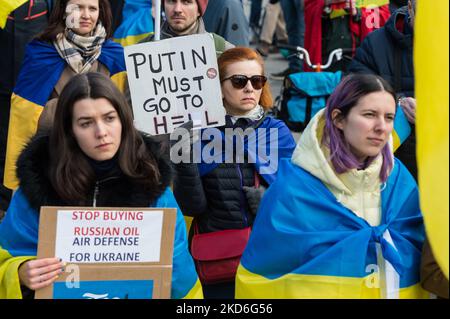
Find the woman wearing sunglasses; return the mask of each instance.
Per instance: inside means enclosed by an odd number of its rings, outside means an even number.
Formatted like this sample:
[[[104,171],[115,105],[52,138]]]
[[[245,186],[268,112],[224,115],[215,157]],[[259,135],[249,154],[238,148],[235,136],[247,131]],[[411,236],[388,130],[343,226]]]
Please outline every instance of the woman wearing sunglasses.
[[[204,130],[201,135],[201,143],[203,151],[213,137],[222,137],[222,146],[233,140],[234,135],[233,151],[222,147],[222,153],[212,161],[202,157],[202,163],[196,164],[183,163],[175,165],[177,173],[174,183],[174,194],[184,214],[195,218],[190,233],[191,240],[194,233],[211,235],[211,251],[220,251],[216,245],[220,240],[216,233],[225,230],[243,230],[252,226],[263,190],[276,179],[278,163],[281,158],[290,158],[295,147],[295,142],[290,132],[283,122],[268,116],[266,112],[271,108],[273,102],[268,82],[264,74],[264,62],[257,52],[249,48],[237,47],[226,51],[219,57],[218,61],[222,92],[223,106],[226,110],[226,123],[223,127]],[[200,275],[205,298],[234,298],[234,272],[230,276],[224,275],[218,280],[207,280]],[[243,135],[241,148],[237,147],[239,138]],[[196,253],[191,247],[191,251],[195,259]],[[260,152],[255,152],[255,145]]]

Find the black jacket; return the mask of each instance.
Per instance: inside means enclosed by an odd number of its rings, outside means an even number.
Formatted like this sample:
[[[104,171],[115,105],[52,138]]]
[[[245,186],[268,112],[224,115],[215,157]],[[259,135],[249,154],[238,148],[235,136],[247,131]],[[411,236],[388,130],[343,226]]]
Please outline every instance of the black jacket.
[[[172,168],[170,162],[161,154],[159,144],[155,142],[149,137],[143,137],[148,150],[155,158],[161,175],[161,182],[156,188],[154,192],[150,192],[139,184],[122,174],[119,168],[116,169],[104,176],[92,186],[92,191],[90,196],[86,201],[87,206],[92,205],[95,187],[97,186],[96,206],[121,207],[148,207],[155,202],[157,198],[161,196],[167,187],[170,186],[172,175]],[[62,200],[53,187],[49,179],[49,152],[49,136],[36,136],[30,142],[23,151],[20,156],[17,163],[17,175],[20,181],[20,187],[32,207],[38,211],[41,206],[79,206],[78,203],[73,203]]]
[[[199,232],[202,233],[228,229],[241,229],[252,225],[254,218],[249,209],[245,193],[242,187],[247,186],[251,187],[255,185],[255,169],[253,164],[249,163],[224,163],[220,164],[214,169],[203,176],[200,176],[197,164],[182,164],[174,164],[176,172],[174,180],[174,195],[181,209],[185,215],[196,217],[199,227]],[[264,118],[257,122],[253,122],[247,119],[240,119],[233,125],[227,115],[227,124],[220,129],[241,127],[244,131],[249,126],[256,127],[261,123]],[[260,178],[261,183],[265,182]]]
[[[349,67],[348,71],[352,73],[358,73],[375,74],[380,76],[391,84],[398,96],[414,97],[414,78],[413,55],[413,31],[409,25],[407,7],[403,7],[398,10],[390,17],[385,26],[369,34],[357,50],[354,58]],[[395,154],[407,167],[417,181],[416,147],[415,127],[411,124],[411,134],[398,149]],[[403,26],[403,33],[398,30],[397,25]]]
[[[414,79],[413,56],[413,33],[407,21],[408,17],[407,7],[402,7],[392,15],[383,27],[370,33],[364,40],[360,47],[356,51],[355,57],[349,67],[348,71],[354,73],[366,73],[379,75],[393,86],[397,93],[406,96],[414,97]],[[396,54],[400,55],[400,85],[396,87],[395,75],[396,67]],[[397,24],[403,25],[403,32],[397,29]]]

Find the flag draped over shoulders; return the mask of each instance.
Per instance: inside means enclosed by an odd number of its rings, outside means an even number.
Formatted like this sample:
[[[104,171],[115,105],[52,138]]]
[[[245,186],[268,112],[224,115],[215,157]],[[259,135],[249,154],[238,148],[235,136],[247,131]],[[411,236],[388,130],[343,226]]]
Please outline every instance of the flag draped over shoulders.
[[[152,34],[154,29],[152,15],[152,0],[126,0],[124,6],[122,14],[122,21],[121,23],[114,33],[114,40],[124,46],[135,44],[146,37]]]
[[[321,181],[288,160],[282,160],[277,180],[270,186],[262,200],[250,239],[241,260],[236,279],[236,298],[379,298],[383,296],[378,275],[377,247],[381,247],[382,257],[388,261],[399,275],[399,279],[396,296],[402,298],[415,298],[428,296],[419,286],[419,273],[421,250],[424,237],[423,223],[418,201],[418,192],[415,182],[404,166],[397,159],[382,194],[382,220],[379,226],[373,227],[340,203]]]
[[[4,179],[4,185],[11,189],[16,189],[18,185],[15,169],[15,163],[21,151],[30,138],[35,134],[40,115],[63,71],[67,64],[59,55],[55,48],[52,44],[34,40],[27,47],[25,56],[17,82],[12,95],[6,156]],[[123,50],[122,46],[109,40],[104,43],[101,54],[97,60],[103,64],[108,68],[112,80],[118,87],[123,92],[127,83]]]

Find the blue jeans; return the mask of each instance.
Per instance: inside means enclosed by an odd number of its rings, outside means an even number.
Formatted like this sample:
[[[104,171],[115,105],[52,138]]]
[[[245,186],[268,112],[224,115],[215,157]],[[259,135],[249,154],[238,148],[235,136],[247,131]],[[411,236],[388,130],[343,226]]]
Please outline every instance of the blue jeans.
[[[304,47],[305,22],[304,21],[304,0],[280,0],[284,16],[286,23],[286,28],[288,36],[288,43],[291,45]],[[297,72],[303,71],[303,66],[301,60],[294,56],[289,58],[289,68]]]

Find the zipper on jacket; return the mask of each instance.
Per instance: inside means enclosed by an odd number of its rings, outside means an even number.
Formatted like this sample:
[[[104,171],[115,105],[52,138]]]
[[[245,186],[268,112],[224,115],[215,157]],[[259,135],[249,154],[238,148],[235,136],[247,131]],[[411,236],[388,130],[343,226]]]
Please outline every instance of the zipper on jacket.
[[[96,207],[97,199],[99,188],[99,181],[97,181],[95,185],[93,199],[93,207]]]
[[[248,222],[248,218],[244,206],[246,202],[245,199],[245,194],[243,188],[244,184],[243,177],[240,165],[238,164],[237,163],[237,168],[240,179],[241,189],[241,194],[240,199],[241,197],[240,203],[241,201],[240,209],[244,219],[244,222],[245,226],[249,226]]]
[[[96,181],[94,190],[93,201],[93,207],[97,207],[97,199],[99,192],[99,188],[100,184],[104,184],[106,182],[116,179],[120,178],[116,176],[111,176],[113,177],[108,177],[98,181]]]

